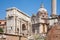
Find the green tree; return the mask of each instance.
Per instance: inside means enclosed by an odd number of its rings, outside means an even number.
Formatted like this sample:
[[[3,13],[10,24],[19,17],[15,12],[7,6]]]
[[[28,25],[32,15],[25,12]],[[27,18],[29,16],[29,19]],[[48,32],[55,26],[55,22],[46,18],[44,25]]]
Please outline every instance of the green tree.
[[[0,28],[0,32],[3,32],[3,30],[4,29]]]
[[[40,35],[38,34],[34,34],[34,40],[40,40]]]
[[[44,40],[46,39],[42,36],[38,34],[35,34],[34,36],[34,40]]]

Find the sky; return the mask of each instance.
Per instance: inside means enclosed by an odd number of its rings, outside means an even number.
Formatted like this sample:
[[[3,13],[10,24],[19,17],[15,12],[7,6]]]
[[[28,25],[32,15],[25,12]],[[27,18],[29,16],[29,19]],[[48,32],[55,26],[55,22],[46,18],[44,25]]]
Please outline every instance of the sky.
[[[0,0],[0,19],[5,19],[6,15],[6,9],[8,8],[15,7],[19,9],[24,12],[30,16],[32,16],[32,14],[36,14],[38,11],[40,7],[41,3],[43,3],[48,12],[49,15],[51,15],[51,0]],[[57,0],[57,13],[59,16],[60,12],[60,0]]]

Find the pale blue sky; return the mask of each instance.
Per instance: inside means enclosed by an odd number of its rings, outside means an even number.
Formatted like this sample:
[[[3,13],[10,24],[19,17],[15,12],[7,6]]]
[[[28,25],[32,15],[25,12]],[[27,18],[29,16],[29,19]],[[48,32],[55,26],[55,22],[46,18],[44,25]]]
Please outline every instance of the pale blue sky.
[[[43,1],[45,7],[48,11],[49,16],[51,13],[51,0],[0,0],[0,19],[4,19],[6,15],[6,9],[11,7],[15,7],[20,9],[22,11],[31,16],[33,12],[35,15],[40,7],[40,5]],[[57,0],[57,14],[59,14],[60,12],[60,0]]]

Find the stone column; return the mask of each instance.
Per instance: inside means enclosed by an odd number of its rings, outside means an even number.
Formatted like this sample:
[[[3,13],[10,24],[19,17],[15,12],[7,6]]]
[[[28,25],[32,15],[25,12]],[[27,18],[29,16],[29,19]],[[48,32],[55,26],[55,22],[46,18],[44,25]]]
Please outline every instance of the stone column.
[[[21,35],[22,32],[22,23],[21,25],[22,21],[20,17],[20,30],[19,30]]]
[[[39,29],[39,33],[43,33],[43,26],[44,25],[40,24]]]
[[[51,0],[52,1],[51,8],[52,6],[51,12],[52,10],[52,14],[50,15],[56,15],[56,0]]]

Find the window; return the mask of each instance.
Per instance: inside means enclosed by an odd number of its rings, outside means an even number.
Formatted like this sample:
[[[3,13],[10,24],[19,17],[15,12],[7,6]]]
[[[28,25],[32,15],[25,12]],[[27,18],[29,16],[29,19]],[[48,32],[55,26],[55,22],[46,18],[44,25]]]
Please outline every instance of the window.
[[[1,21],[0,23],[1,25]]]
[[[17,28],[17,31],[19,31],[19,28]]]
[[[6,22],[5,23],[6,25]]]
[[[35,33],[35,29],[33,27],[33,33]]]
[[[11,28],[12,30],[12,27]]]
[[[44,15],[41,16],[44,17]]]
[[[19,33],[19,28],[17,28],[17,33]]]
[[[22,24],[22,30],[26,30],[26,28],[25,24]]]
[[[12,19],[13,17],[14,16],[8,15],[8,19]]]

